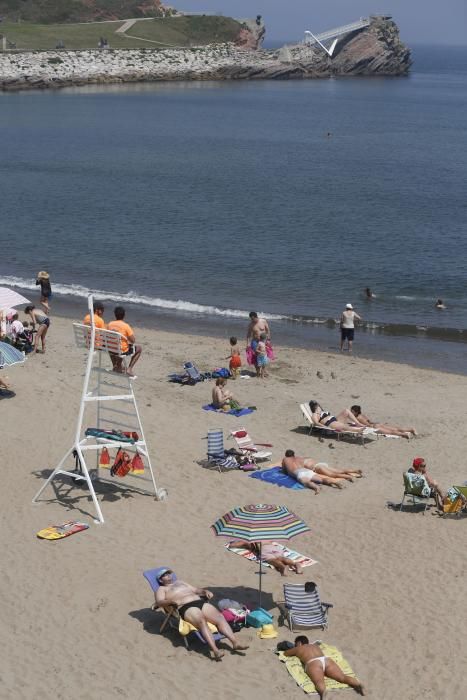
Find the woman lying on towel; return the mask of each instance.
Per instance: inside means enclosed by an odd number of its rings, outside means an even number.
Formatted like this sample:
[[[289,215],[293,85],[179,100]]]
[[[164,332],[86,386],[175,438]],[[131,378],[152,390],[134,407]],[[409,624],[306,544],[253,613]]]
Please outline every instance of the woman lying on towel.
[[[319,403],[312,400],[309,404],[312,419],[315,425],[333,430],[339,432],[351,432],[360,433],[372,431],[372,429],[358,423],[354,416],[346,409],[337,416],[332,415],[331,412],[323,410]],[[351,416],[355,424],[353,426],[349,422]]]
[[[340,415],[348,417],[350,425],[364,426],[374,428],[379,434],[386,435],[392,435],[409,439],[413,436],[417,435],[416,429],[412,427],[406,428],[397,426],[373,421],[362,413],[361,405],[352,405],[350,411],[346,408]]]
[[[227,411],[234,409],[238,409],[241,407],[233,397],[230,391],[226,388],[227,380],[224,378],[218,378],[212,392],[212,403],[215,408]]]
[[[281,574],[281,576],[286,576],[287,567],[297,574],[303,574],[302,566],[291,559],[284,556],[284,546],[270,541],[263,541],[261,544],[254,542],[239,541],[230,542],[229,547],[240,547],[248,550],[254,554],[259,559],[269,564]]]

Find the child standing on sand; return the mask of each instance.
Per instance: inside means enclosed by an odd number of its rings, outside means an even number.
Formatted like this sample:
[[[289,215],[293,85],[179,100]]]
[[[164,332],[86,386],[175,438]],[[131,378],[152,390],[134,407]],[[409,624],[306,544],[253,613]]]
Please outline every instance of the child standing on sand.
[[[266,345],[267,335],[264,333],[260,335],[260,339],[257,344],[256,351],[256,360],[257,376],[260,378],[266,378],[268,375],[266,368],[268,361]]]
[[[232,374],[232,378],[235,379],[239,376],[242,363],[238,341],[236,337],[230,337],[230,344],[231,347],[230,352],[230,357],[229,368]]]

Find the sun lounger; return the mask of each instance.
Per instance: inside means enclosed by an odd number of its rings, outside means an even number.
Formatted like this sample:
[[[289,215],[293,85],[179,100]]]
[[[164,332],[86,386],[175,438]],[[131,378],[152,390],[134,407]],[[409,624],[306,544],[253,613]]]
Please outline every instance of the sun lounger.
[[[176,607],[172,606],[165,606],[161,608],[166,615],[160,627],[160,632],[163,632],[167,626],[177,630],[182,637],[186,648],[189,649],[188,636],[195,636],[205,644],[206,641],[200,632],[187,623],[192,629],[188,634],[182,633],[180,624],[181,620],[180,616]],[[154,569],[144,571],[143,575],[148,582],[155,595],[160,585],[158,581],[158,577],[162,571],[167,570],[168,567],[159,567]],[[216,641],[223,639],[223,636],[213,627],[216,631],[212,633]],[[158,606],[154,603],[151,609],[157,610]],[[177,576],[173,573],[173,579],[176,580]]]
[[[451,515],[459,516],[463,510],[467,510],[467,486],[452,486],[447,492],[445,501],[443,504],[443,509],[442,516]]]
[[[270,460],[273,452],[266,450],[260,450],[253,442],[246,429],[244,427],[230,433],[231,437],[233,437],[236,443],[238,448],[242,454],[249,457],[253,463],[260,461]],[[264,444],[259,447],[271,447],[272,445],[268,444]]]
[[[334,437],[339,441],[342,437],[354,439],[364,446],[365,440],[373,441],[377,439],[377,434],[373,428],[366,428],[363,432],[343,431],[337,431],[325,426],[319,425],[313,422],[311,411],[308,404],[302,403],[300,406],[301,411],[309,428],[309,435],[311,435],[314,430],[318,433],[325,437]]]

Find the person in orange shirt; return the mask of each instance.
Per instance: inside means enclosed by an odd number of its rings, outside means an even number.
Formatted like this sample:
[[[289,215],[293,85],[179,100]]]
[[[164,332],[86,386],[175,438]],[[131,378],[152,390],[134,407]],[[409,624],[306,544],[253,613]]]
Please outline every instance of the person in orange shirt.
[[[121,343],[122,355],[132,356],[126,373],[131,377],[134,377],[133,368],[140,357],[142,352],[141,346],[137,345],[132,327],[124,321],[125,315],[125,308],[118,306],[114,309],[115,320],[108,323],[107,330],[115,331],[121,334],[122,338]],[[121,358],[116,358],[114,365],[114,371],[123,373],[123,364]]]
[[[93,318],[95,327],[101,329],[105,329],[106,325],[103,318],[104,308],[104,304],[100,301],[95,301],[93,304]],[[91,325],[91,320],[89,312],[83,320],[83,325]]]

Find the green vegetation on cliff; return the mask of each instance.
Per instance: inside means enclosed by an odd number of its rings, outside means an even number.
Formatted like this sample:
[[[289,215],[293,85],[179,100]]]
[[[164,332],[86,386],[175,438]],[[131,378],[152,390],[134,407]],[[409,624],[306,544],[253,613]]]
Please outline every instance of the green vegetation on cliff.
[[[84,22],[121,19],[154,16],[160,16],[163,12],[160,0],[0,0],[0,15],[7,21],[22,21],[43,24]]]
[[[236,41],[242,28],[238,22],[230,18],[214,16],[177,16],[154,19],[138,20],[122,34],[115,31],[124,25],[123,21],[114,21],[79,24],[35,24],[23,22],[0,22],[0,33],[7,37],[9,49],[13,46],[19,50],[41,50],[54,49],[61,41],[66,49],[72,50],[97,48],[100,37],[105,37],[108,41],[110,48],[165,48],[170,46],[185,47]]]

